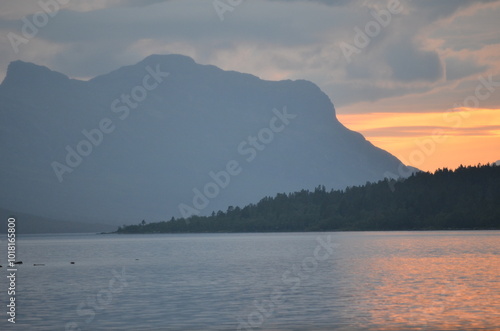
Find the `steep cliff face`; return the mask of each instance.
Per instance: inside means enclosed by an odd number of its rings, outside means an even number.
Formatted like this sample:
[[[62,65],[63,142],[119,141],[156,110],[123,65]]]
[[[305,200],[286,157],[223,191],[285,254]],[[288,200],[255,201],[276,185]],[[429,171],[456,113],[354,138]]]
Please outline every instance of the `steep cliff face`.
[[[119,224],[135,222],[139,219],[160,220],[197,213],[206,214],[232,206],[255,202],[264,196],[324,185],[328,188],[338,188],[382,179],[385,172],[398,173],[399,160],[368,142],[358,133],[348,130],[336,119],[333,104],[317,86],[307,81],[265,81],[248,74],[222,70],[216,67],[196,64],[191,58],[179,55],[152,55],[138,63],[86,81],[77,81],[43,67],[18,61],[11,63],[6,78],[0,86],[0,144],[2,152],[2,166],[0,171],[1,207],[52,217],[80,220],[105,220]]]

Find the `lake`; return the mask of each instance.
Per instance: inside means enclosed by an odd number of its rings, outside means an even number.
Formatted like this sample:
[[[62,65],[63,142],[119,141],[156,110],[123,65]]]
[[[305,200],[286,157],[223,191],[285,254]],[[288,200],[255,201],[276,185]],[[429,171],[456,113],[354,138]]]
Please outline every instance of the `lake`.
[[[25,330],[346,330],[491,330],[500,328],[500,231],[429,231],[425,232],[358,232],[239,234],[76,235],[27,235],[18,237],[17,256],[23,262],[16,273],[16,325],[7,322],[6,236],[1,237],[1,277],[0,282],[2,317],[0,329]]]

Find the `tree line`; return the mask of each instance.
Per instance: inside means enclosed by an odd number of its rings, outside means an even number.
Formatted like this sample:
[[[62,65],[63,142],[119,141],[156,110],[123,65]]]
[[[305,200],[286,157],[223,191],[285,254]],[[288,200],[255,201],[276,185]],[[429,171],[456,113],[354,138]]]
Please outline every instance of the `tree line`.
[[[242,208],[230,206],[225,212],[219,211],[209,216],[193,216],[187,219],[181,218],[173,218],[169,221],[150,223],[142,222],[137,225],[119,227],[116,233],[197,233],[220,232],[281,232],[306,231],[401,230],[483,229],[500,229],[500,166],[493,164],[462,167],[453,170],[442,168],[433,173],[419,172],[405,179],[385,179],[375,183],[367,183],[362,186],[347,187],[343,190],[326,190],[324,186],[318,186],[313,191],[305,190],[288,194],[280,193],[273,197],[266,197],[255,204],[250,204]]]

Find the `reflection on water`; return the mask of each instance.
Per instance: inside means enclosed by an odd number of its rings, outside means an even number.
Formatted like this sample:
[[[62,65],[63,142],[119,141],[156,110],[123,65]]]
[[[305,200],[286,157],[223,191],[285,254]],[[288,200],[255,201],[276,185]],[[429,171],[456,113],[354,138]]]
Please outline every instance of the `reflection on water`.
[[[368,326],[390,324],[394,326],[384,329],[398,329],[402,326],[419,327],[426,329],[447,330],[500,327],[499,305],[498,258],[496,264],[496,270],[491,263],[492,257],[475,258],[471,255],[458,258],[436,257],[416,258],[391,258],[374,260],[372,264],[372,282],[381,284],[368,290],[366,294],[370,299]]]
[[[424,233],[412,236],[402,236],[395,233],[388,235],[377,234],[385,239],[369,241],[370,249],[381,252],[375,256],[370,255],[359,258],[351,266],[359,284],[363,287],[364,295],[360,297],[356,309],[367,311],[367,316],[356,323],[360,327],[381,330],[419,329],[426,330],[447,330],[500,329],[500,238],[496,236],[482,236],[470,237],[460,232],[449,233],[439,232],[426,237]]]
[[[500,231],[471,231],[457,232],[437,231],[433,232],[367,232],[333,233],[157,235],[89,236],[36,236],[20,238],[17,245],[18,255],[25,263],[19,267],[17,283],[18,316],[16,330],[65,330],[68,325],[84,330],[234,330],[250,316],[259,323],[241,330],[495,330],[500,328]],[[329,236],[336,245],[328,259],[313,261],[317,238]],[[256,306],[271,298],[273,291],[279,291],[283,296],[270,312],[261,314]],[[116,271],[126,273],[126,283],[109,297],[110,284],[122,284]],[[5,268],[1,268],[0,291],[5,292],[6,286]],[[299,268],[304,261],[308,261],[309,271]],[[7,296],[1,295],[0,306],[5,307]],[[6,329],[6,319],[1,319],[0,329]],[[4,265],[6,256],[0,256],[0,264]],[[34,267],[33,263],[44,263],[44,267]]]

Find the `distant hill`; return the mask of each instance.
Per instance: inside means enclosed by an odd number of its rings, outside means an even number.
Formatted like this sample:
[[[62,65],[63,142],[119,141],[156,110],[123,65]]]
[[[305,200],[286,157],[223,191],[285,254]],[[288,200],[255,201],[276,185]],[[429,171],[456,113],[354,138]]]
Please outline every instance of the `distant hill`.
[[[318,86],[306,80],[266,81],[249,74],[222,70],[214,66],[197,64],[191,58],[180,55],[152,55],[140,62],[85,81],[75,80],[44,67],[20,61],[12,62],[0,87],[0,148],[3,162],[0,168],[0,207],[58,219],[106,221],[119,225],[145,219],[149,221],[194,214],[207,215],[211,210],[226,209],[228,205],[242,206],[267,195],[313,188],[320,184],[336,189],[382,179],[386,174],[405,175],[410,172],[397,158],[367,141],[361,134],[349,130],[337,120],[332,102]]]
[[[56,233],[77,233],[110,232],[116,229],[116,227],[110,225],[85,223],[50,219],[23,213],[17,213],[1,208],[0,209],[0,233],[7,233],[7,223],[9,217],[15,217],[16,221],[16,233],[19,234]]]
[[[288,194],[279,194],[274,197],[266,197],[255,204],[251,204],[243,208],[231,207],[225,212],[220,211],[209,217],[193,217],[189,219],[172,219],[172,221],[129,226],[118,229],[117,233],[196,232],[254,232],[362,230],[428,230],[451,229],[500,229],[500,166],[493,164],[484,166],[460,167],[454,171],[442,168],[434,173],[419,172],[404,180],[385,180],[343,190],[326,191],[324,187],[318,187],[313,191],[304,190]]]

